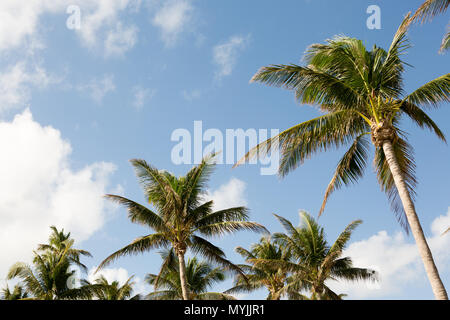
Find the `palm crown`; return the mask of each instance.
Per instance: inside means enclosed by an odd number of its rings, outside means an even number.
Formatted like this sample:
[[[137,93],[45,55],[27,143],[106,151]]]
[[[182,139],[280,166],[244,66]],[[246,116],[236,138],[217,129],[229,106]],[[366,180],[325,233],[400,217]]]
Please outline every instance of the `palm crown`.
[[[214,285],[225,280],[225,272],[220,268],[214,267],[205,261],[200,261],[194,257],[187,260],[186,269],[186,278],[189,290],[189,300],[231,300],[235,298],[227,294],[218,292],[211,292],[207,291]],[[154,286],[155,291],[146,296],[151,300],[183,300],[182,289],[179,274],[179,262],[173,250],[169,250],[161,253],[164,262],[158,275],[154,274],[148,274],[145,279],[149,284]]]
[[[410,94],[404,95],[402,76],[405,64],[400,57],[408,47],[406,33],[410,21],[407,17],[398,30],[388,51],[376,46],[368,52],[360,40],[339,35],[325,44],[315,44],[310,46],[305,56],[307,66],[289,65],[275,65],[261,68],[252,80],[275,86],[281,86],[295,91],[298,102],[317,105],[326,114],[292,127],[252,149],[238,164],[242,163],[251,157],[269,152],[273,147],[280,147],[282,156],[279,171],[280,176],[284,176],[301,164],[314,153],[345,145],[351,145],[339,162],[334,175],[326,191],[321,213],[330,194],[341,186],[353,183],[362,177],[368,160],[370,141],[375,145],[375,165],[380,184],[391,200],[393,207],[402,226],[406,229],[407,225],[394,183],[381,143],[389,138],[394,141],[394,150],[411,195],[413,195],[416,182],[414,161],[412,157],[412,149],[399,125],[400,118],[405,115],[421,127],[431,129],[441,140],[445,141],[444,134],[430,117],[423,111],[422,107],[432,107],[443,101],[449,101],[450,73],[429,82]]]
[[[190,170],[185,176],[177,177],[166,171],[160,171],[148,164],[143,160],[132,160],[131,162],[141,183],[147,201],[156,208],[156,212],[136,202],[117,195],[106,195],[109,199],[117,202],[127,207],[130,220],[135,223],[145,225],[156,232],[139,238],[128,245],[109,256],[102,262],[99,269],[122,255],[141,253],[154,248],[173,248],[178,257],[180,265],[180,277],[186,300],[188,295],[184,272],[185,267],[184,256],[188,248],[227,269],[242,272],[239,268],[226,259],[223,251],[204,238],[226,234],[241,230],[249,230],[261,232],[267,231],[263,226],[257,223],[248,221],[248,210],[244,207],[237,207],[214,211],[212,200],[204,202],[206,184],[213,168],[213,156],[203,158],[201,163]]]
[[[314,119],[303,122],[258,145],[235,165],[241,164],[253,157],[265,155],[275,149],[280,149],[281,155],[279,174],[284,176],[314,154],[318,152],[349,145],[348,149],[339,162],[326,191],[319,215],[323,212],[327,200],[331,193],[342,186],[354,183],[362,177],[368,161],[370,142],[375,146],[374,164],[379,183],[390,199],[392,207],[400,223],[407,232],[411,228],[413,234],[435,295],[438,299],[447,299],[446,291],[441,280],[415,210],[414,201],[414,191],[417,181],[415,175],[415,164],[412,155],[412,146],[408,143],[405,133],[399,126],[401,117],[406,116],[421,128],[429,128],[440,140],[445,141],[445,136],[434,121],[425,113],[424,108],[437,107],[439,103],[450,101],[450,74],[443,75],[425,84],[410,94],[405,94],[403,87],[403,74],[406,63],[401,59],[409,45],[406,35],[408,28],[412,21],[409,13],[398,29],[388,50],[375,46],[369,52],[361,40],[342,36],[335,37],[324,44],[314,44],[309,47],[305,56],[306,66],[292,65],[273,65],[261,68],[253,77],[252,81],[283,87],[294,91],[299,102],[318,106],[325,114]]]
[[[70,233],[64,234],[63,229],[60,233],[55,227],[51,227],[52,233],[49,239],[49,244],[42,244],[38,246],[38,251],[34,251],[33,267],[23,262],[18,262],[10,268],[7,279],[19,278],[30,299],[52,300],[69,299],[89,299],[91,296],[91,288],[84,280],[81,287],[71,287],[69,284],[70,279],[75,275],[75,270],[70,268],[74,265],[79,265],[84,266],[79,259],[80,254],[90,256],[89,252],[82,250],[73,248],[74,241],[70,237]]]
[[[345,280],[350,281],[367,280],[374,281],[378,279],[375,271],[368,269],[354,267],[351,258],[342,256],[344,249],[354,230],[362,222],[358,220],[354,221],[347,226],[332,245],[329,245],[325,238],[324,230],[307,212],[301,212],[302,226],[294,227],[290,221],[280,216],[275,215],[287,232],[274,234],[274,239],[279,245],[288,249],[292,255],[292,259],[288,261],[284,259],[276,260],[256,258],[252,261],[257,265],[281,269],[291,274],[281,292],[286,294],[290,299],[341,299],[342,295],[336,294],[325,282],[332,280]],[[309,298],[302,294],[305,290],[311,292],[311,297]]]
[[[92,286],[93,296],[101,300],[140,300],[140,295],[138,294],[133,296],[133,288],[134,282],[132,282],[133,276],[127,279],[127,281],[122,285],[117,281],[113,281],[110,283],[104,276],[100,276],[99,278],[95,280],[95,284],[90,286]]]
[[[234,287],[226,291],[227,293],[246,292],[250,292],[262,288],[266,288],[269,292],[266,300],[279,300],[282,296],[282,289],[284,288],[286,280],[288,276],[286,271],[280,268],[275,268],[265,265],[258,265],[254,263],[259,259],[290,262],[292,254],[290,250],[286,247],[274,242],[270,236],[266,236],[261,238],[259,242],[251,246],[250,251],[241,247],[237,247],[236,250],[245,260],[248,265],[239,265],[246,273],[246,280],[242,275],[238,275],[235,280]]]

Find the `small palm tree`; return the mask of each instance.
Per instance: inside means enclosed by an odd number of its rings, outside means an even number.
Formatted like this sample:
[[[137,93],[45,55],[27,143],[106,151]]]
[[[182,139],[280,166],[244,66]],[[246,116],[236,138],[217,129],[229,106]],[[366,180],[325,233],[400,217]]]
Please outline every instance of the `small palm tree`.
[[[91,295],[91,288],[85,281],[81,281],[83,285],[78,288],[72,288],[69,284],[70,279],[75,276],[75,270],[71,270],[71,266],[79,263],[77,253],[79,250],[73,248],[73,240],[68,238],[61,242],[59,247],[53,242],[55,234],[60,234],[56,228],[52,228],[53,232],[49,239],[50,244],[46,245],[40,245],[38,251],[34,251],[33,267],[23,262],[19,262],[13,265],[10,269],[7,276],[8,280],[19,278],[23,287],[30,299],[45,300],[78,299],[90,299]],[[83,251],[83,255],[91,255],[87,252]]]
[[[239,265],[245,272],[246,279],[240,275],[236,277],[233,288],[226,291],[226,293],[231,293],[251,292],[265,287],[269,292],[266,300],[279,300],[282,296],[282,290],[285,286],[289,274],[281,268],[275,268],[265,265],[256,265],[255,262],[259,259],[290,262],[292,256],[290,250],[286,247],[274,242],[270,236],[265,236],[260,239],[259,243],[253,244],[249,251],[239,246],[235,249],[245,260],[248,265]]]
[[[417,10],[412,17],[412,21],[421,21],[422,23],[426,21],[431,21],[433,17],[446,11],[450,3],[450,0],[426,0]],[[440,49],[440,53],[448,49],[450,45],[450,31],[447,32],[442,41]]]
[[[0,300],[21,300],[26,299],[28,298],[28,294],[25,290],[21,285],[15,285],[13,291],[10,291],[9,287],[7,285],[6,287],[2,289],[2,291],[0,295]]]
[[[132,275],[121,287],[119,281],[114,281],[110,283],[103,275],[95,280],[95,284],[93,290],[93,296],[100,300],[140,300],[140,295],[138,294],[133,296],[133,287],[135,283],[131,281],[133,277]]]
[[[38,252],[44,252],[48,251],[56,255],[60,255],[68,249],[65,254],[72,264],[82,268],[85,271],[87,271],[87,267],[82,263],[80,261],[80,257],[83,256],[92,257],[92,255],[87,251],[79,249],[73,248],[74,240],[69,237],[71,236],[70,232],[64,234],[64,228],[60,231],[54,226],[49,227],[52,231],[49,237],[48,244],[38,244]]]
[[[210,261],[217,263],[223,267],[238,272],[243,271],[226,259],[223,251],[201,236],[209,237],[227,234],[246,229],[258,232],[268,232],[263,226],[257,223],[248,221],[248,210],[244,207],[229,208],[213,212],[213,201],[203,202],[206,185],[213,168],[212,157],[205,157],[199,165],[194,167],[184,177],[177,177],[166,171],[160,171],[148,164],[143,160],[131,160],[144,191],[146,200],[156,208],[156,212],[132,200],[116,195],[106,195],[107,198],[123,205],[127,208],[131,222],[145,225],[156,232],[139,238],[130,244],[110,255],[100,264],[99,269],[121,256],[140,253],[156,248],[173,248],[178,258],[180,280],[184,300],[188,299],[189,295],[185,263],[185,254],[188,249],[205,257]]]
[[[325,282],[332,280],[343,280],[350,281],[367,280],[374,281],[378,278],[375,271],[368,269],[354,267],[350,257],[342,257],[342,253],[354,230],[361,222],[360,220],[354,221],[348,225],[331,246],[326,242],[324,230],[307,212],[301,212],[302,226],[294,227],[290,221],[280,216],[275,215],[285,229],[287,234],[277,233],[272,236],[279,246],[286,248],[291,252],[293,260],[282,259],[278,260],[258,258],[252,260],[256,266],[280,269],[292,275],[286,280],[287,284],[280,290],[280,294],[285,293],[290,299],[313,300],[340,300],[343,296],[332,291]],[[301,292],[309,291],[312,295],[308,297]]]
[[[228,294],[217,292],[207,292],[215,284],[225,280],[225,272],[220,268],[215,268],[205,261],[199,261],[195,257],[187,260],[186,271],[186,279],[189,290],[188,300],[233,300],[234,298]],[[178,259],[172,249],[162,253],[164,262],[159,274],[148,274],[145,279],[149,284],[154,286],[155,291],[147,295],[147,299],[154,300],[183,300],[183,294],[181,285]]]
[[[443,75],[425,84],[410,94],[404,95],[403,81],[404,63],[401,58],[409,46],[406,34],[411,21],[409,14],[404,20],[396,33],[388,51],[376,46],[368,51],[361,40],[342,36],[335,37],[324,44],[313,44],[308,49],[305,58],[307,65],[274,65],[262,68],[253,76],[252,80],[270,85],[287,88],[294,91],[299,102],[317,106],[325,114],[294,126],[255,147],[235,165],[241,164],[253,157],[263,156],[277,148],[281,149],[280,175],[284,176],[297,167],[314,154],[347,145],[351,146],[339,162],[334,175],[325,192],[324,200],[319,215],[323,212],[327,200],[332,192],[342,187],[356,182],[363,176],[368,160],[371,142],[375,148],[374,164],[382,190],[386,192],[399,221],[406,231],[411,230],[417,245],[436,299],[447,299],[447,293],[441,280],[414,206],[415,187],[417,183],[412,146],[408,143],[405,132],[400,128],[400,121],[405,115],[420,127],[429,129],[445,142],[445,136],[436,124],[425,112],[422,108],[437,107],[440,103],[450,101],[450,74]]]

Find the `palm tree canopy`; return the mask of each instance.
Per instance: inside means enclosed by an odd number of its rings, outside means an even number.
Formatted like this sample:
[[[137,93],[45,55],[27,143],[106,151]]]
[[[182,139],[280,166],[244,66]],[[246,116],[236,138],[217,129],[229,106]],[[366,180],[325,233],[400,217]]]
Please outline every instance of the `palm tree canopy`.
[[[240,274],[236,276],[233,287],[226,291],[227,293],[251,292],[264,287],[269,291],[268,300],[278,300],[281,296],[281,289],[284,287],[287,276],[286,272],[280,268],[275,269],[266,265],[256,265],[255,262],[259,259],[279,261],[290,261],[292,256],[290,250],[286,247],[282,246],[278,243],[273,241],[270,236],[263,236],[258,243],[253,244],[249,250],[239,247],[235,249],[245,260],[248,265],[239,265],[245,272],[246,278],[245,280]]]
[[[134,276],[132,276],[122,285],[117,281],[108,282],[108,281],[102,274],[99,278],[95,280],[95,284],[93,288],[94,297],[100,300],[140,300],[140,296],[139,294],[132,296],[134,283],[132,280]]]
[[[220,268],[211,266],[207,261],[200,261],[195,257],[187,260],[186,270],[187,280],[189,288],[190,300],[230,300],[235,298],[227,294],[216,292],[208,292],[214,285],[225,280],[225,272]],[[161,253],[164,262],[159,274],[148,274],[145,279],[149,284],[154,286],[155,290],[146,297],[152,300],[182,300],[182,292],[179,274],[179,267],[178,260],[173,250],[168,250]]]
[[[74,240],[70,238],[70,233],[66,234],[63,231],[59,232],[55,227],[51,227],[52,233],[49,239],[49,244],[40,244],[37,251],[33,251],[34,255],[32,266],[22,262],[19,262],[13,265],[8,272],[7,279],[19,278],[23,287],[30,298],[42,300],[77,299],[89,299],[91,295],[90,287],[85,285],[78,288],[69,287],[69,280],[75,275],[75,271],[70,268],[74,265],[82,265],[79,259],[79,255],[91,255],[86,251],[80,250],[73,248]]]
[[[19,300],[26,299],[28,298],[28,294],[24,288],[20,285],[15,285],[13,291],[10,290],[8,286],[2,289],[2,290],[0,294],[0,300]]]
[[[237,207],[213,211],[213,201],[204,201],[207,183],[214,166],[213,160],[214,156],[205,157],[199,165],[192,168],[185,176],[177,177],[166,171],[158,170],[143,160],[131,160],[147,200],[156,210],[154,211],[132,200],[116,195],[106,195],[107,198],[124,206],[128,209],[128,216],[131,221],[149,227],[154,233],[138,238],[128,245],[109,256],[100,264],[99,269],[105,266],[121,256],[142,253],[155,248],[174,248],[176,252],[185,252],[188,248],[205,257],[210,261],[218,264],[224,268],[241,272],[239,268],[225,258],[224,252],[204,238],[224,235],[241,230],[249,230],[259,232],[268,232],[263,226],[257,223],[248,221],[249,215],[246,207]]]
[[[371,141],[376,147],[374,163],[379,183],[390,199],[393,210],[402,226],[408,231],[408,226],[393,178],[381,145],[384,140],[389,139],[394,141],[393,147],[410,194],[414,198],[414,191],[417,181],[415,175],[415,166],[412,147],[408,142],[405,132],[398,127],[402,117],[407,117],[420,127],[429,129],[441,140],[446,141],[443,133],[432,119],[425,113],[425,109],[435,107],[450,100],[450,74],[443,75],[425,84],[413,92],[406,95],[403,88],[403,75],[406,63],[402,60],[402,56],[409,47],[406,33],[411,22],[409,14],[401,24],[388,50],[375,46],[369,51],[361,40],[343,36],[337,36],[323,44],[313,44],[307,50],[304,59],[306,65],[273,65],[261,68],[253,77],[251,81],[293,90],[299,103],[317,106],[324,114],[316,118],[301,123],[258,145],[235,165],[239,165],[254,157],[263,156],[279,148],[281,155],[279,174],[282,178],[316,153],[344,146],[348,148],[338,164],[334,175],[326,191],[322,207],[319,214],[323,212],[326,203],[332,192],[344,186],[357,182],[363,175],[367,165]]]
[[[344,280],[351,281],[368,280],[373,281],[377,280],[377,275],[375,271],[368,269],[354,267],[351,258],[342,256],[344,249],[350,238],[353,231],[362,222],[358,220],[351,222],[338,237],[331,246],[326,240],[324,230],[307,212],[300,212],[302,223],[299,227],[294,227],[290,221],[280,216],[275,215],[286,231],[286,233],[277,233],[273,236],[280,246],[284,247],[290,250],[293,259],[289,261],[284,260],[252,259],[257,266],[265,266],[275,268],[280,268],[291,275],[287,280],[287,285],[282,289],[290,299],[309,299],[300,292],[309,291],[312,293],[312,299],[341,299],[342,295],[337,294],[330,289],[326,282],[332,280]]]

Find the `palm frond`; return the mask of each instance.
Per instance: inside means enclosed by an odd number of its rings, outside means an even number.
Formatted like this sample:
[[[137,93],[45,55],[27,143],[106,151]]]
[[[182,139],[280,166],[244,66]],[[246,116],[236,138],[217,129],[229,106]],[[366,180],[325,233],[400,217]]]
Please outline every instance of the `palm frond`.
[[[368,155],[369,142],[365,137],[366,134],[362,134],[356,138],[349,149],[340,160],[337,167],[334,175],[325,192],[324,199],[319,212],[319,217],[323,212],[329,197],[334,191],[339,189],[344,185],[357,182],[358,179],[362,177],[365,169]]]
[[[439,103],[446,102],[450,102],[450,72],[437,78],[425,84],[410,94],[405,97],[404,100],[418,106],[437,107]]]
[[[424,112],[421,108],[410,102],[405,101],[401,103],[401,111],[405,114],[415,123],[421,128],[425,127],[436,134],[437,137],[446,143],[446,139],[444,133],[440,129],[436,123]]]
[[[108,265],[118,258],[126,255],[130,255],[142,253],[154,248],[168,247],[169,242],[164,234],[155,233],[135,239],[133,242],[112,254],[105,259],[101,263],[97,269],[96,272],[101,269]]]
[[[128,217],[133,223],[137,223],[148,226],[157,231],[160,232],[168,231],[163,220],[160,216],[144,206],[138,203],[124,197],[116,195],[107,194],[105,197],[112,201],[120,204],[126,207],[128,211]]]
[[[450,3],[450,0],[426,0],[417,10],[412,17],[413,22],[414,21],[419,21],[423,23],[428,20],[428,21],[432,20],[432,18],[441,13],[447,10],[448,7]]]

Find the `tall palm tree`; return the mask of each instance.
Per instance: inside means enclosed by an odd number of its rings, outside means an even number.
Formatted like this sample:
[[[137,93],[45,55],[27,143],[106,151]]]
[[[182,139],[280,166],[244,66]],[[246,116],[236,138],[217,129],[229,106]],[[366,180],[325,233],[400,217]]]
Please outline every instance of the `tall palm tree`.
[[[285,286],[288,275],[286,271],[280,268],[275,268],[265,265],[256,265],[255,261],[259,259],[290,262],[291,258],[291,251],[286,247],[274,242],[270,236],[265,236],[260,239],[259,243],[253,244],[250,250],[239,247],[235,249],[245,260],[248,265],[238,265],[245,271],[246,279],[239,275],[236,277],[233,288],[226,291],[226,293],[232,293],[251,292],[265,287],[269,292],[266,300],[279,300],[282,296],[282,290]]]
[[[87,267],[80,261],[80,257],[83,256],[92,257],[92,255],[87,251],[80,249],[73,248],[74,243],[74,239],[71,238],[71,232],[65,233],[63,228],[60,232],[55,226],[51,226],[50,228],[52,232],[49,237],[48,244],[38,244],[38,251],[43,252],[49,251],[54,254],[59,255],[61,254],[68,248],[67,252],[65,253],[70,262],[75,265],[82,268],[85,271],[87,271]]]
[[[7,276],[8,280],[19,278],[28,295],[33,299],[44,300],[79,299],[90,299],[91,295],[91,288],[85,281],[81,281],[83,285],[77,288],[70,287],[69,282],[71,278],[75,276],[75,271],[70,268],[75,264],[79,264],[77,253],[78,249],[73,249],[73,239],[67,238],[63,241],[59,247],[53,241],[55,234],[64,234],[58,232],[56,228],[52,228],[53,232],[49,239],[49,245],[39,245],[38,251],[34,251],[33,267],[23,262],[19,262],[13,265],[10,269]],[[86,255],[90,255],[87,251],[79,251]]]
[[[189,249],[226,268],[241,272],[239,268],[226,259],[223,251],[201,236],[209,237],[227,234],[246,229],[258,232],[268,231],[258,223],[248,221],[248,210],[244,207],[229,208],[213,212],[213,200],[203,202],[207,182],[214,166],[213,161],[214,156],[204,158],[200,164],[192,168],[185,176],[177,177],[166,171],[160,171],[153,167],[143,160],[131,160],[141,184],[147,201],[156,208],[156,212],[132,200],[116,195],[106,195],[107,198],[125,206],[128,210],[128,216],[132,222],[147,226],[155,232],[151,234],[138,238],[128,245],[112,254],[100,264],[99,269],[121,256],[140,253],[156,248],[173,248],[178,258],[182,293],[185,300],[189,299],[188,285],[186,277],[185,256],[186,250]]]
[[[435,16],[446,11],[450,3],[450,0],[426,0],[417,10],[412,17],[412,21],[420,21],[423,23],[427,21],[431,21]],[[448,49],[450,45],[450,29],[449,29],[443,39],[440,48],[440,53]]]
[[[285,175],[316,153],[345,145],[351,146],[339,162],[334,175],[326,190],[324,199],[319,215],[324,209],[327,199],[333,191],[345,185],[352,184],[362,177],[367,163],[371,141],[375,148],[375,158],[374,163],[380,185],[387,194],[399,221],[406,231],[410,228],[416,242],[435,296],[439,299],[447,299],[447,294],[436,267],[417,215],[413,202],[416,183],[415,168],[411,146],[408,142],[404,131],[400,129],[400,120],[404,115],[420,127],[429,129],[445,142],[445,137],[441,130],[425,112],[424,108],[436,107],[442,102],[448,102],[450,98],[450,74],[443,75],[425,84],[410,94],[404,94],[403,83],[404,63],[401,56],[409,46],[406,34],[411,21],[409,14],[402,23],[395,35],[388,52],[375,45],[369,52],[361,40],[342,36],[335,37],[324,44],[312,44],[305,55],[306,66],[292,65],[274,65],[262,68],[253,76],[252,81],[285,88],[295,91],[296,97],[299,102],[316,106],[325,114],[314,119],[303,122],[256,146],[242,159],[236,165],[243,164],[248,158],[264,155],[276,148],[281,149],[280,176]]]
[[[188,300],[233,300],[234,298],[228,294],[217,292],[207,292],[215,284],[225,280],[225,273],[221,268],[213,267],[208,263],[204,261],[200,261],[194,257],[187,260],[186,271],[186,279],[189,290]],[[183,300],[183,294],[180,280],[178,259],[172,249],[162,253],[164,263],[159,274],[148,274],[145,279],[149,284],[154,286],[155,291],[147,295],[147,298],[151,300]]]
[[[21,300],[26,299],[28,298],[28,294],[24,288],[20,285],[15,285],[13,291],[10,290],[8,286],[2,289],[0,296],[0,300]]]
[[[339,300],[344,296],[333,292],[326,282],[332,280],[344,280],[348,281],[369,280],[374,281],[378,278],[375,271],[368,269],[354,267],[350,257],[342,257],[342,253],[354,230],[362,222],[358,220],[354,221],[348,225],[331,246],[326,242],[324,230],[307,212],[301,212],[302,226],[294,227],[290,221],[280,216],[275,215],[287,232],[273,234],[274,239],[279,245],[290,250],[293,260],[282,259],[278,260],[260,258],[252,259],[253,263],[258,266],[280,269],[292,275],[287,279],[287,283],[280,291],[287,294],[290,299]],[[312,295],[308,297],[301,292],[309,291]]]
[[[100,300],[140,300],[140,294],[133,295],[133,285],[136,283],[132,282],[133,275],[122,285],[117,281],[112,281],[110,284],[107,279],[103,275],[94,281],[96,285],[93,291],[93,296]]]

